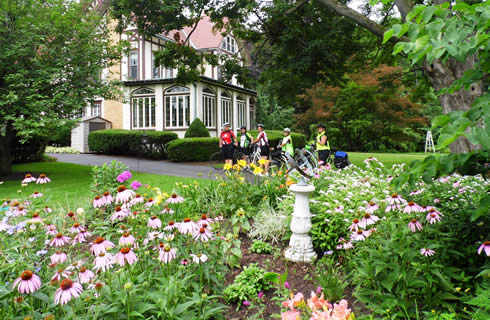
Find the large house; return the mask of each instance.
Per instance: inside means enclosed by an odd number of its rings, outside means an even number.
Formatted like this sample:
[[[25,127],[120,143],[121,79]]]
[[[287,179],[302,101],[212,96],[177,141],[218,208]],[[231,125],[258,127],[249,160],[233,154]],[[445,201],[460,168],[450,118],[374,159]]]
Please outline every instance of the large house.
[[[180,86],[175,84],[176,70],[154,65],[154,52],[160,49],[167,41],[186,40],[196,50],[219,55],[225,54],[236,55],[241,59],[243,55],[238,50],[238,42],[231,34],[225,35],[213,30],[213,24],[208,17],[203,17],[193,32],[188,28],[174,31],[166,35],[159,35],[148,38],[138,35],[136,28],[129,28],[121,34],[113,33],[111,37],[113,41],[130,41],[131,49],[128,55],[123,57],[119,63],[108,70],[104,70],[102,77],[121,80],[123,87],[124,97],[123,101],[98,100],[83,111],[82,120],[95,117],[101,117],[111,122],[112,127],[130,130],[145,130],[172,131],[182,137],[190,124],[195,118],[201,119],[212,136],[217,136],[223,124],[229,122],[235,131],[242,126],[250,127],[254,126],[256,97],[255,91],[243,87],[234,79],[228,83],[222,81],[220,67],[203,64],[203,72],[199,80],[186,86]],[[107,15],[108,1],[94,0],[91,5],[93,9],[99,10],[103,15]],[[80,141],[72,141],[72,146],[76,147]]]

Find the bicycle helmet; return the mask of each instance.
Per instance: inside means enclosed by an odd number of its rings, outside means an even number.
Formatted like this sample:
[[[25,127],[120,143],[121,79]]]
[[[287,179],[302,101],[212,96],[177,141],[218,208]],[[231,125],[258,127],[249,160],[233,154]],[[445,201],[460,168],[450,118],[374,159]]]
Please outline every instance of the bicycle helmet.
[[[288,128],[284,128],[284,130],[282,131],[290,133],[291,131],[292,130]]]
[[[257,124],[256,128],[257,127],[258,128],[259,127],[264,128],[264,125],[262,124]]]
[[[243,125],[240,129],[240,130],[245,129],[246,131],[246,127],[244,126]]]
[[[223,128],[227,127],[231,127],[230,123],[224,123],[223,126]]]
[[[326,128],[325,124],[321,123],[320,123],[316,126],[319,128],[324,128],[325,129]]]

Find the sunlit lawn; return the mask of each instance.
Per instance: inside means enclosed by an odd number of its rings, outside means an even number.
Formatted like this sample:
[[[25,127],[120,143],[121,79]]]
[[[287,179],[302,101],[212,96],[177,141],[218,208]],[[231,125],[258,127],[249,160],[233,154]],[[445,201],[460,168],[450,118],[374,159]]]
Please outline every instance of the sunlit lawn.
[[[422,160],[426,157],[434,154],[430,153],[366,153],[352,152],[348,152],[350,162],[358,166],[365,166],[364,160],[370,157],[374,157],[383,163],[386,167],[390,168],[394,164],[399,164],[403,163],[410,164],[414,160]]]
[[[57,162],[35,162],[37,163],[17,164],[13,166],[13,170],[17,172],[22,172],[45,173],[53,182],[43,185],[36,185],[32,183],[26,188],[21,187],[21,180],[7,181],[0,185],[0,199],[14,199],[19,197],[18,191],[20,190],[23,195],[33,193],[33,191],[38,191],[45,194],[49,198],[48,203],[68,208],[72,208],[81,204],[86,204],[88,199],[91,197],[90,190],[91,178],[91,166]],[[177,182],[189,183],[195,180],[194,178],[188,178],[133,172],[133,178],[143,183],[154,187],[158,187],[163,191],[171,192]]]

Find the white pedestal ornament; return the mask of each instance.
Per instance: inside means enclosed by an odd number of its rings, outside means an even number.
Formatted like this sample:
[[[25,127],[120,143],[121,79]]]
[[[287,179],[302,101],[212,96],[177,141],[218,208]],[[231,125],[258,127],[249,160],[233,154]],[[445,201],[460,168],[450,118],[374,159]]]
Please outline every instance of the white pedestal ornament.
[[[285,253],[285,257],[289,260],[295,262],[312,262],[317,259],[317,255],[313,249],[312,240],[309,233],[312,227],[309,205],[308,194],[315,190],[315,186],[307,184],[303,183],[291,185],[290,190],[295,193],[295,201],[294,210],[290,227],[293,233],[290,239],[289,246]]]

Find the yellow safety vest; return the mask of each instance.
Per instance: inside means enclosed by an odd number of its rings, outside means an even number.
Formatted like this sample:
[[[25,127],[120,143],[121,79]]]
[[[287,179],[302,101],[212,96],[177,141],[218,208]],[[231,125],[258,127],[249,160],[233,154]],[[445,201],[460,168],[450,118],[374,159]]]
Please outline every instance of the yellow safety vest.
[[[321,142],[322,136],[326,135],[324,130],[323,132],[319,133],[316,138],[316,150],[320,151],[325,150],[330,150],[330,148],[328,138],[327,139],[326,145],[323,145],[319,142]]]
[[[291,155],[294,155],[294,151],[293,142],[291,136],[286,136],[288,137],[284,137],[282,141],[283,144],[289,140],[289,143],[285,144],[282,148],[282,151],[287,152]]]

